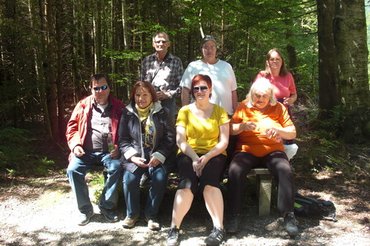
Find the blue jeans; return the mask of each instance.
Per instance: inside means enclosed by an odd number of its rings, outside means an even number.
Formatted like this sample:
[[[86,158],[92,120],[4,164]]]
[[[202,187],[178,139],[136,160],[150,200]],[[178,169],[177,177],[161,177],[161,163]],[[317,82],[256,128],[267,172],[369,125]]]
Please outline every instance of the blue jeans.
[[[118,199],[118,194],[117,190],[122,174],[122,167],[119,159],[112,159],[109,153],[95,152],[86,152],[84,156],[80,157],[73,156],[67,168],[67,176],[73,191],[76,197],[79,211],[85,214],[93,210],[93,208],[89,197],[89,193],[85,178],[87,171],[91,169],[97,163],[101,163],[106,168],[107,174],[107,180],[106,180],[99,204],[99,207],[107,209],[114,209],[117,207]]]
[[[151,178],[151,185],[149,189],[149,192],[145,209],[145,218],[150,219],[156,218],[161,203],[164,195],[167,184],[167,174],[165,170],[162,165],[158,165],[158,166],[154,168],[146,169],[138,167],[133,173],[129,171],[125,171],[123,177],[123,186],[124,196],[126,204],[126,216],[133,218],[140,215],[140,181],[141,177],[144,172],[148,172],[148,174]]]

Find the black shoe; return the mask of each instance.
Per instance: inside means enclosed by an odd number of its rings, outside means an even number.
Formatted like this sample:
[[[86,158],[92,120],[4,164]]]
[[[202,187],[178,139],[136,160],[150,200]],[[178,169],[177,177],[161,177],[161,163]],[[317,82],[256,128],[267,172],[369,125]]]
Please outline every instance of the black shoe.
[[[115,210],[106,209],[102,207],[98,207],[100,208],[100,212],[104,217],[107,221],[113,223],[118,221],[119,219],[117,214]]]
[[[82,213],[80,215],[78,226],[79,224],[79,226],[83,226],[89,223],[91,218],[94,216],[94,212],[92,211],[87,212],[86,214]]]
[[[223,240],[225,235],[225,231],[223,229],[214,227],[210,234],[205,240],[206,245],[210,245],[211,246],[215,245],[216,246],[221,244]]]
[[[298,224],[296,220],[293,212],[290,212],[286,214],[284,218],[284,227],[287,232],[288,233],[290,237],[294,237],[298,235],[298,229],[297,224]]]
[[[179,242],[179,229],[175,227],[171,228],[170,228],[167,239],[167,246],[177,246]]]
[[[241,215],[232,215],[227,222],[226,227],[226,229],[227,233],[234,234],[238,233],[239,231],[240,218],[238,217]]]

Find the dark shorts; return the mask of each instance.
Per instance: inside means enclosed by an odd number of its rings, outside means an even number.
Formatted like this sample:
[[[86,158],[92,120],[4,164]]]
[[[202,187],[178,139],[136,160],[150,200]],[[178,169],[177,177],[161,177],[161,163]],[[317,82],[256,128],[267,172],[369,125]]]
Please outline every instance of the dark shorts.
[[[214,186],[219,188],[222,177],[225,170],[226,164],[226,156],[222,154],[216,156],[209,160],[209,161],[205,166],[200,177],[197,176],[193,169],[192,162],[191,158],[181,152],[177,157],[178,172],[180,177],[180,182],[177,189],[182,189],[187,188],[191,189],[192,193],[195,195],[199,190],[201,193],[206,185]]]

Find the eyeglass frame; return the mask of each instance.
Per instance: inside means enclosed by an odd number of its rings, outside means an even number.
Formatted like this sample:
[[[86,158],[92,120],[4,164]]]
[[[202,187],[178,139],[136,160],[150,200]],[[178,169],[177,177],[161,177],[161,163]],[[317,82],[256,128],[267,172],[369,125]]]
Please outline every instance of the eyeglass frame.
[[[155,42],[153,43],[160,44],[161,41],[164,45],[165,44],[169,41],[165,40],[155,40],[157,41],[153,41]]]
[[[199,92],[203,92],[209,89],[209,87],[207,86],[195,86],[197,87],[193,87],[193,91],[194,93]]]
[[[103,86],[98,87],[100,86],[96,87],[91,88],[96,92],[104,91],[108,89],[110,87],[107,85],[101,85]]]

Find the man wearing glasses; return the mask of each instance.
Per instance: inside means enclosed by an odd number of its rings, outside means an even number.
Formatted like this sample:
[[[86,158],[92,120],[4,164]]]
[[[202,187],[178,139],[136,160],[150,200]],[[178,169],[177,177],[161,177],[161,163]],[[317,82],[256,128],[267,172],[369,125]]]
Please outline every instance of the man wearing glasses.
[[[153,35],[152,41],[152,45],[156,52],[144,58],[141,65],[141,71],[140,80],[151,82],[156,89],[158,98],[160,100],[163,107],[168,108],[170,114],[175,118],[176,114],[177,114],[176,99],[180,94],[180,89],[179,85],[183,72],[183,68],[182,61],[178,57],[171,54],[168,50],[170,46],[170,42],[168,34],[164,32],[158,32]]]
[[[103,74],[96,74],[91,77],[90,82],[91,95],[82,100],[75,106],[70,119],[67,125],[66,136],[71,153],[69,159],[69,164],[67,170],[67,175],[73,191],[76,197],[78,207],[80,214],[78,224],[81,226],[88,224],[94,213],[85,179],[86,172],[98,163],[104,166],[107,172],[107,177],[99,204],[100,212],[108,222],[118,222],[117,208],[118,196],[117,191],[117,187],[120,181],[122,171],[119,158],[120,156],[117,144],[118,137],[117,135],[119,122],[124,105],[121,101],[110,95],[110,87],[108,83],[108,77]]]

